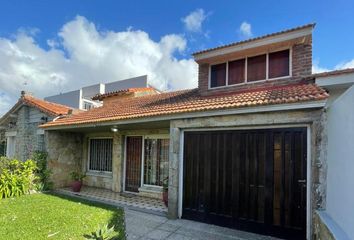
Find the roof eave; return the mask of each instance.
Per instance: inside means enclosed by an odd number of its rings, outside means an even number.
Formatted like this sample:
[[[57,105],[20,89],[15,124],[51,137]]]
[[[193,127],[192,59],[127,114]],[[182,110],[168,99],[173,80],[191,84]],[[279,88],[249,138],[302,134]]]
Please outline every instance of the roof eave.
[[[303,28],[291,31],[268,36],[266,37],[256,38],[253,40],[242,42],[238,44],[227,46],[209,50],[203,52],[193,53],[194,58],[197,62],[202,60],[232,53],[249,49],[265,46],[282,42],[290,41],[290,40],[308,36],[312,34],[315,24],[310,24]]]
[[[329,72],[326,74],[320,75],[319,73],[316,77],[316,75],[314,75],[315,81],[318,86],[323,87],[327,89],[336,88],[349,88],[354,85],[354,68],[351,72],[343,70],[343,73],[339,72],[332,72],[334,73]]]
[[[42,125],[40,127],[46,130],[65,130],[81,128],[98,127],[117,125],[129,124],[151,122],[157,121],[172,120],[201,117],[207,117],[228,115],[265,112],[284,111],[296,110],[321,108],[325,107],[327,99],[323,100],[319,100],[294,103],[282,104],[278,104],[258,106],[253,106],[240,108],[228,109],[215,110],[203,111],[198,111],[190,113],[185,113],[171,114],[139,118],[135,118],[123,120],[110,121],[100,122],[95,122],[84,124],[60,125],[52,126],[48,126]]]

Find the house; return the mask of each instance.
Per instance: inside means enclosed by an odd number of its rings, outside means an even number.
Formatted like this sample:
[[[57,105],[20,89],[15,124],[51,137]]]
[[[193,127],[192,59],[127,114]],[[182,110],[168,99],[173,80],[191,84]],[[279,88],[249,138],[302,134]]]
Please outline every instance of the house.
[[[27,160],[31,156],[34,151],[46,151],[44,134],[44,130],[37,127],[40,125],[61,116],[67,115],[73,109],[66,106],[42,100],[37,98],[26,92],[22,91],[21,96],[16,104],[5,114],[0,119],[0,140],[2,147],[2,155],[17,158],[23,161]]]
[[[119,91],[94,97],[103,101],[103,106],[95,109],[49,122],[41,126],[46,132],[49,156],[49,165],[52,169],[56,187],[61,188],[70,184],[69,172],[79,168],[87,174],[84,185],[107,189],[117,192],[160,198],[163,184],[168,178],[168,217],[173,218],[183,218],[292,239],[311,239],[315,236],[332,236],[323,218],[318,216],[320,211],[326,209],[327,171],[327,129],[330,118],[326,109],[346,92],[350,84],[346,79],[332,80],[330,72],[326,77],[312,74],[312,32],[315,24],[299,27],[240,42],[201,51],[192,55],[199,66],[198,88],[157,94],[146,88]],[[342,89],[326,86],[330,81],[335,85],[343,81]]]
[[[56,95],[45,97],[44,100],[64,105],[77,109],[88,110],[92,108],[101,106],[100,101],[92,100],[92,97],[99,93],[102,94],[109,92],[117,91],[123,89],[143,87],[149,87],[147,74],[146,75],[136,77],[117,81],[103,84],[104,83],[100,83],[89,86],[83,87],[81,89],[68,92],[62,93]]]

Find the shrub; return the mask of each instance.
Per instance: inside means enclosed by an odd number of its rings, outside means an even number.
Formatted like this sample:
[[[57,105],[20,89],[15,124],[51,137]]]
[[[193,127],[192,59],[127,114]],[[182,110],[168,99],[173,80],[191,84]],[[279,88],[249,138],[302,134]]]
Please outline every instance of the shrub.
[[[103,240],[111,240],[118,239],[118,238],[120,234],[115,232],[114,228],[116,227],[112,226],[110,229],[107,223],[106,225],[100,226],[99,229],[95,232],[93,232],[89,235],[84,235],[85,239]]]
[[[53,185],[53,181],[50,181],[50,176],[52,172],[47,167],[47,158],[48,154],[45,152],[39,151],[35,151],[33,154],[32,158],[35,162],[37,166],[36,173],[38,177],[37,188],[38,191],[44,191],[52,189]]]
[[[0,199],[4,198],[15,197],[28,193],[34,189],[36,180],[38,179],[35,173],[37,167],[35,162],[31,160],[28,160],[24,162],[19,161],[15,159],[9,159],[5,157],[0,157]]]

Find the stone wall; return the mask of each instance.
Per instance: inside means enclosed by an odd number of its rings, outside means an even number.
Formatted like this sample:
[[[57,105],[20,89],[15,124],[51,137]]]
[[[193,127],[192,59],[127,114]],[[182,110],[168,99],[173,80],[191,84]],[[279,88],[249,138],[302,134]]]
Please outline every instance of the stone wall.
[[[121,130],[117,133],[107,132],[102,132],[88,133],[83,135],[83,147],[81,164],[83,173],[85,171],[87,176],[84,180],[84,184],[88,186],[98,187],[103,188],[109,189],[115,192],[119,192],[123,191],[124,187],[124,171],[125,137],[131,135],[149,135],[168,134],[170,130],[166,129],[162,129],[146,130],[142,129],[140,130]],[[108,137],[113,139],[113,148],[112,169],[112,173],[102,173],[92,172],[88,171],[88,144],[90,138],[101,138],[103,137]],[[161,193],[154,193],[150,191],[145,191],[144,192],[142,188],[141,195],[145,196],[161,198]]]
[[[186,130],[196,128],[200,129],[204,128],[247,127],[267,126],[267,127],[287,125],[305,124],[310,126],[311,136],[311,173],[312,177],[311,196],[311,210],[320,209],[324,207],[326,192],[325,163],[324,152],[326,141],[325,132],[323,128],[325,119],[323,110],[304,110],[300,111],[290,111],[235,115],[178,120],[171,121],[170,128],[170,152],[169,187],[169,218],[178,218],[179,173],[181,141],[180,141],[182,130]],[[314,221],[314,211],[312,211],[312,221]]]
[[[50,121],[52,117],[44,113],[33,107],[23,105],[16,113],[18,116],[10,121],[17,124],[11,124],[11,128],[7,125],[4,131],[5,132],[16,132],[16,138],[15,153],[14,157],[22,161],[29,159],[32,155],[34,151],[46,151],[45,143],[44,139],[44,135],[38,127],[39,125],[43,123],[42,117],[48,118]]]
[[[318,213],[316,212],[314,215],[313,225],[314,227],[314,239],[319,240],[334,240],[336,239],[326,225],[322,220]]]
[[[54,188],[69,186],[71,182],[70,173],[73,171],[82,169],[81,162],[82,158],[83,142],[83,138],[81,133],[76,133],[53,131],[46,131],[45,137],[46,139],[48,155],[48,168],[52,170],[52,174],[51,177],[54,183]]]

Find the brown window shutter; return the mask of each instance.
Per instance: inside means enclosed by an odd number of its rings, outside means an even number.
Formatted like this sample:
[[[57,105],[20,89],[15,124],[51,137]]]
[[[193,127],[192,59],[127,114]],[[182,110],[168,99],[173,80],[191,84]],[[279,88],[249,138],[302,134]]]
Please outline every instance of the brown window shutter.
[[[242,59],[238,60],[229,62],[229,66],[228,71],[229,71],[228,76],[228,84],[230,85],[242,83],[245,81],[245,59]]]
[[[289,58],[289,50],[283,50],[285,51],[281,51],[270,53],[269,56],[269,78],[275,78],[280,77],[289,76],[289,63],[290,65]]]
[[[261,55],[253,57],[249,57],[247,60],[248,63],[247,68],[247,81],[250,82],[260,80],[265,80],[266,78],[266,54],[262,55]]]
[[[211,81],[210,86],[211,88],[216,87],[225,86],[226,84],[226,63],[221,63],[223,64],[212,65],[211,68]]]

